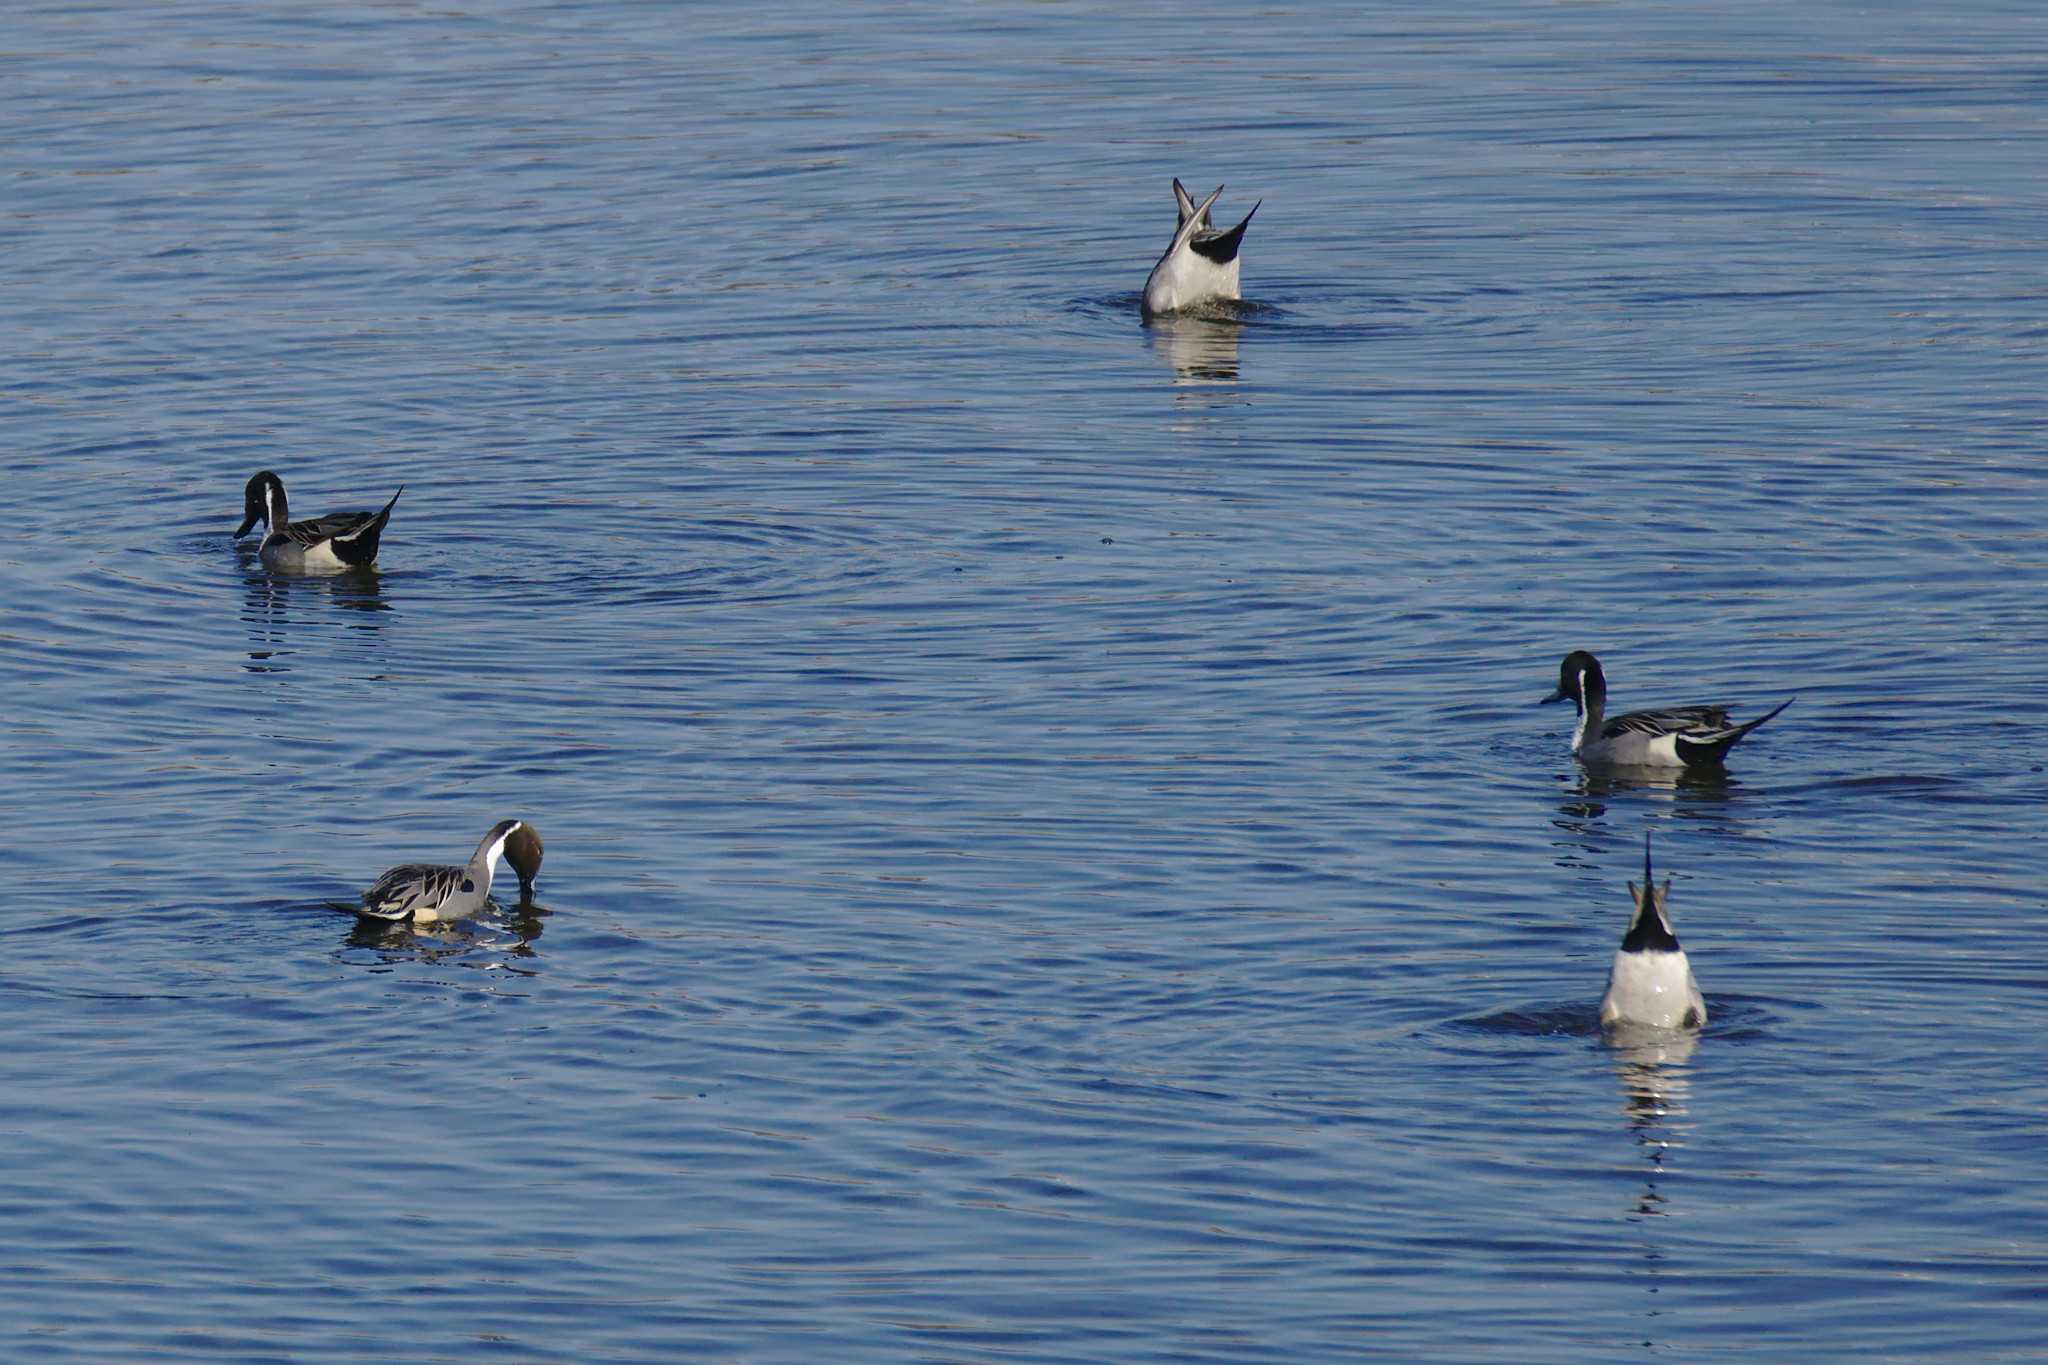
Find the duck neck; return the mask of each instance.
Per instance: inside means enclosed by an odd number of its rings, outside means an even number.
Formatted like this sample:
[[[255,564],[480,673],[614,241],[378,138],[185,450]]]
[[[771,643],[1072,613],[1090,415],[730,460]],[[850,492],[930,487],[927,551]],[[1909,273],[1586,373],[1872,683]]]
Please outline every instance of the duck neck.
[[[271,482],[264,488],[267,535],[282,535],[290,523],[287,498],[281,482]]]
[[[511,833],[508,829],[505,833],[489,837],[477,848],[468,866],[468,877],[475,883],[479,897],[488,897],[492,884],[494,867]]]
[[[489,896],[492,884],[495,859],[495,852],[488,856],[480,851],[470,862],[466,871],[467,878],[474,884],[476,894],[480,900]]]
[[[1574,752],[1580,751],[1585,744],[1599,735],[1604,717],[1604,687],[1588,675],[1580,674],[1578,696],[1578,722],[1574,733],[1572,747]]]

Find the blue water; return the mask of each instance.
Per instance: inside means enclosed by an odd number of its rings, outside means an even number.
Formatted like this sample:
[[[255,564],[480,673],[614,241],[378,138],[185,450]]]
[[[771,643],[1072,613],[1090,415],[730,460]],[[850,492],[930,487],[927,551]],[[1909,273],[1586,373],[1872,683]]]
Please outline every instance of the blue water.
[[[2048,715],[2048,292],[2048,14],[2026,5],[1654,4],[1104,11],[1070,5],[700,10],[612,3],[348,7],[16,6],[0,31],[0,409],[7,417],[0,505],[0,1021],[0,1353],[25,1358],[1158,1360],[2026,1355],[2048,1343],[2042,870]],[[1601,655],[1619,706],[1799,699],[1712,779],[1620,781],[1577,769],[1563,707],[1536,708],[1571,648]],[[1698,1040],[1611,1047],[1593,1019],[1648,829],[1713,1020]],[[494,821],[519,815],[547,838],[539,901],[445,930],[369,929],[333,909],[395,861],[462,859]],[[374,577],[274,579],[229,540],[250,474],[277,469],[303,515],[400,499]],[[1241,320],[1139,324],[1137,292],[1173,227],[1173,175],[1251,225]]]

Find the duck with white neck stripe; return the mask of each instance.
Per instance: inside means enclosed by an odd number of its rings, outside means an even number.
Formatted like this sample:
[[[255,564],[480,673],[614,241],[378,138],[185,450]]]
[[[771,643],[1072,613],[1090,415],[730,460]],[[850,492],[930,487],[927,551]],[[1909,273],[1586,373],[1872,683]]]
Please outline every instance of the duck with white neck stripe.
[[[339,513],[292,523],[284,484],[274,472],[265,469],[251,478],[245,488],[245,519],[234,534],[237,539],[247,534],[260,519],[267,529],[259,548],[259,558],[270,569],[316,573],[339,573],[368,567],[376,559],[381,534],[402,491],[402,487],[380,511]]]
[[[1562,661],[1557,689],[1541,701],[1548,703],[1570,698],[1577,704],[1578,716],[1571,749],[1584,763],[1625,767],[1719,766],[1735,743],[1791,705],[1791,698],[1757,719],[1739,724],[1730,724],[1725,708],[1713,704],[1631,712],[1609,718],[1605,714],[1607,687],[1600,663],[1591,653],[1582,650],[1572,652]]]
[[[501,853],[520,879],[522,902],[530,899],[544,852],[538,833],[524,821],[511,819],[499,822],[484,836],[467,865],[407,864],[387,870],[364,894],[356,913],[373,918],[427,924],[470,918],[483,908],[491,890],[494,866]]]

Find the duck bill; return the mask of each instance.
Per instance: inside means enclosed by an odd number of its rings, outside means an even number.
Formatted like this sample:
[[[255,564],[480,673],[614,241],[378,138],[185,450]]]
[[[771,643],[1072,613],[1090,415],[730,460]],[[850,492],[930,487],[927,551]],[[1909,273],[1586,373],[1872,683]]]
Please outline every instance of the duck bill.
[[[234,533],[232,538],[238,539],[248,534],[258,519],[258,513],[251,512],[246,516],[244,521]]]
[[[1561,685],[1548,695],[1540,699],[1537,704],[1550,704],[1567,699],[1568,694]]]

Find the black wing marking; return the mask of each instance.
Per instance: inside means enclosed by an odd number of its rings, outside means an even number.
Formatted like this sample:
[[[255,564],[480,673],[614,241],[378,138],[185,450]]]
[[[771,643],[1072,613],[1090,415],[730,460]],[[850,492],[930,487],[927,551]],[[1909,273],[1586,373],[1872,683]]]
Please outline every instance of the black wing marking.
[[[379,918],[397,920],[410,918],[422,909],[435,910],[444,905],[455,893],[466,875],[466,868],[442,865],[410,864],[393,868],[382,875],[363,895],[361,913]]]
[[[1674,733],[1717,731],[1728,726],[1725,709],[1719,706],[1703,705],[1631,712],[1608,719],[1602,727],[1601,737],[1609,740],[1631,732],[1654,737]]]
[[[1680,951],[1680,943],[1660,912],[1646,907],[1639,915],[1622,942],[1622,952],[1643,952],[1647,951],[1670,952]]]
[[[284,536],[303,547],[310,548],[330,539],[359,530],[376,516],[370,512],[334,513],[313,519],[292,522],[283,532]]]
[[[1720,762],[1736,742],[1786,709],[1795,698],[1789,698],[1776,708],[1748,722],[1731,726],[1725,724],[1725,717],[1721,727],[1710,731],[1681,733],[1674,742],[1678,755],[1684,762],[1710,764]]]
[[[1233,228],[1224,233],[1208,228],[1197,232],[1190,241],[1191,250],[1219,265],[1228,264],[1237,257],[1243,236],[1259,205],[1255,204],[1253,210]]]
[[[368,565],[375,560],[381,534],[402,491],[403,486],[380,511],[333,514],[311,520],[292,523],[286,530],[286,537],[308,551],[323,543],[331,543],[334,554],[345,563],[357,566]]]

